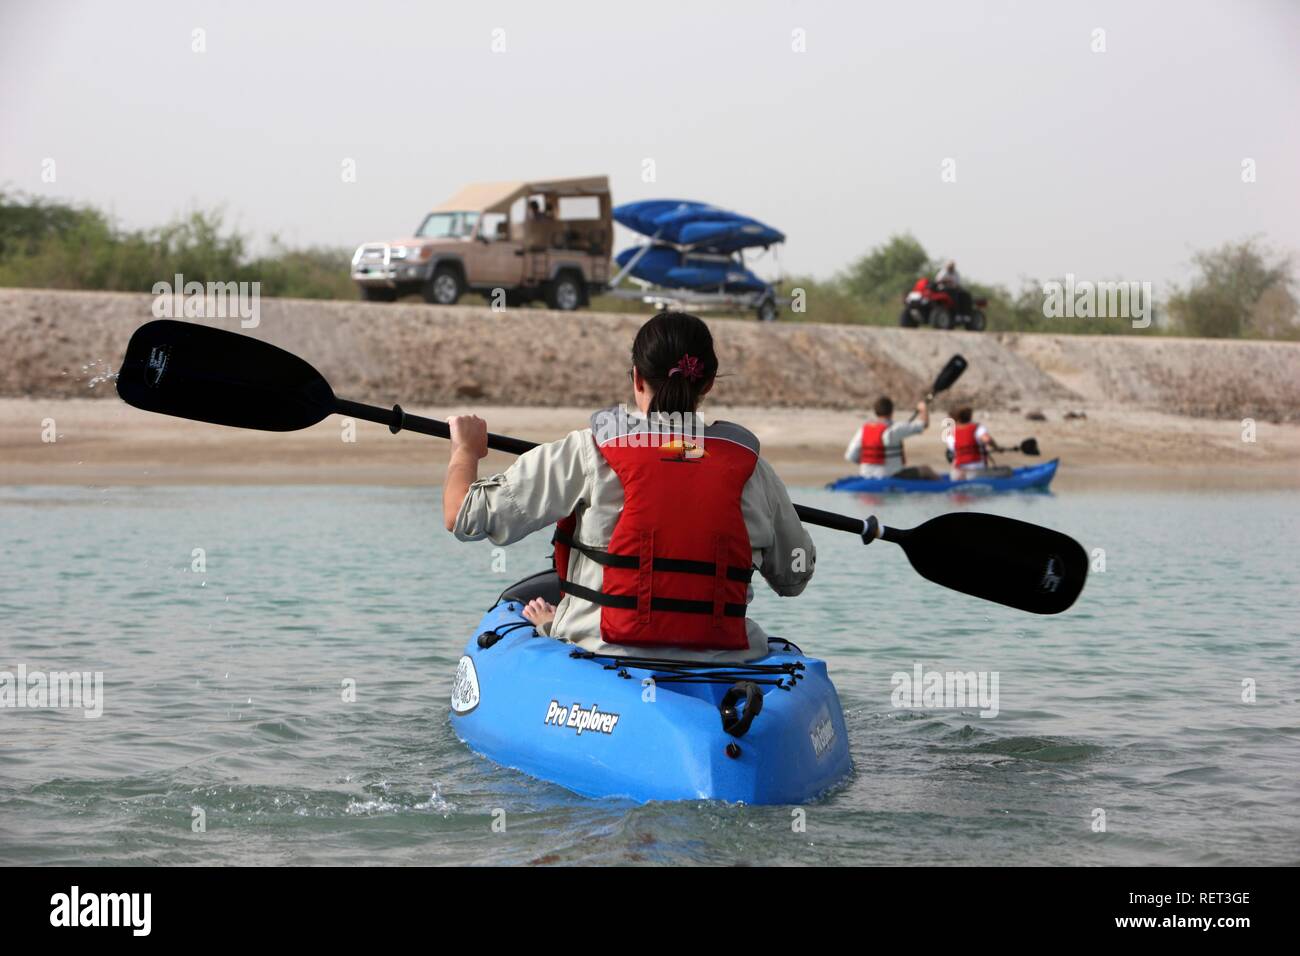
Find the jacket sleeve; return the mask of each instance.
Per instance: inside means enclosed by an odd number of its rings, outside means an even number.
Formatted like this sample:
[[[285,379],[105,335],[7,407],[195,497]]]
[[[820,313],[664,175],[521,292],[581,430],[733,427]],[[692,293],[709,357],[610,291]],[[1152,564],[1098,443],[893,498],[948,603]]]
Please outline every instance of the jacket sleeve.
[[[926,426],[921,420],[915,420],[910,422],[900,422],[891,426],[890,433],[890,439],[900,443],[903,439],[925,432]]]
[[[862,429],[858,429],[854,434],[846,449],[844,457],[846,461],[856,464],[860,461],[862,448],[861,443],[862,433]]]
[[[507,545],[550,525],[573,512],[580,502],[589,498],[588,487],[594,444],[589,430],[574,431],[561,440],[540,445],[521,456],[505,472],[479,479],[472,484],[458,514],[453,532],[457,540],[470,541],[486,538],[499,545]]]
[[[795,512],[784,485],[767,462],[760,457],[746,490],[743,506],[751,537],[751,547],[761,553],[760,574],[777,593],[783,596],[795,596],[802,592],[813,575],[816,558],[816,551],[812,539]]]

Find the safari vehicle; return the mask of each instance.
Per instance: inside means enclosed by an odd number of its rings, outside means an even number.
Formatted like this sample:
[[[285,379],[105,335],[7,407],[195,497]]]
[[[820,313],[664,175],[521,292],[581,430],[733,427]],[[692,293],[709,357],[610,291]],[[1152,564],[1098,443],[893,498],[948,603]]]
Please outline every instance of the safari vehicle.
[[[542,299],[550,308],[571,311],[588,304],[590,289],[603,287],[609,280],[613,234],[610,191],[607,176],[531,182],[484,183],[469,185],[427,214],[414,236],[390,242],[368,243],[358,248],[352,259],[352,276],[367,301],[391,302],[404,295],[419,293],[428,303],[454,305],[467,290],[503,298],[508,306]]]

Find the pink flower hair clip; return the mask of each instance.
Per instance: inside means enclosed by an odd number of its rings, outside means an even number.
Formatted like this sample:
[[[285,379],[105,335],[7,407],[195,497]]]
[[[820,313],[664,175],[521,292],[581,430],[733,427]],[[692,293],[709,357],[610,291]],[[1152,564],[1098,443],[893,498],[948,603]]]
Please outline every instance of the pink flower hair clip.
[[[685,354],[669,372],[669,378],[677,374],[681,374],[694,383],[702,378],[704,373],[702,364],[698,358]]]

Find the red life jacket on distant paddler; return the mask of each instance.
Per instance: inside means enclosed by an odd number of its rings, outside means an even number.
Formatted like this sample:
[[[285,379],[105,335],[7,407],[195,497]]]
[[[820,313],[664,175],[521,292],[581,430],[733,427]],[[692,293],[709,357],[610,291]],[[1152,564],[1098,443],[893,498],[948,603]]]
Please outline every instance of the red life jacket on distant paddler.
[[[883,439],[884,434],[892,425],[892,421],[875,421],[865,423],[862,429],[860,441],[860,464],[885,465],[887,460],[887,451]],[[898,449],[899,465],[905,465],[906,461],[901,443]]]
[[[980,425],[973,423],[956,425],[953,433],[954,441],[954,458],[952,463],[955,468],[961,468],[968,465],[983,462],[985,457],[984,450],[976,438],[976,431]]]
[[[592,432],[600,453],[619,478],[625,499],[606,550],[586,546],[574,540],[576,520],[573,515],[556,524],[555,559],[563,593],[600,605],[601,638],[610,644],[684,647],[702,650],[735,650],[749,647],[745,620],[747,589],[753,572],[751,547],[741,508],[741,495],[758,461],[758,439],[740,426],[720,421],[692,434],[666,430],[669,426],[608,408],[592,417]],[[602,584],[598,592],[567,580],[570,550],[576,550],[603,566]]]

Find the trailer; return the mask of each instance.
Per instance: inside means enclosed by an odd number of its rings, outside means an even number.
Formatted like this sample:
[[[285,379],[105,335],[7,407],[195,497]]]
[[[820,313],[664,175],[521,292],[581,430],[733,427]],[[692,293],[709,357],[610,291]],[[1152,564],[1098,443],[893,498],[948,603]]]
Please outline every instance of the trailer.
[[[614,298],[645,303],[659,310],[672,310],[698,312],[721,311],[736,312],[753,311],[759,321],[766,322],[778,320],[781,309],[790,306],[790,297],[778,296],[772,288],[766,290],[734,293],[714,291],[663,288],[632,279],[643,287],[639,289],[613,288],[606,289],[604,294]]]

